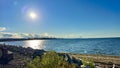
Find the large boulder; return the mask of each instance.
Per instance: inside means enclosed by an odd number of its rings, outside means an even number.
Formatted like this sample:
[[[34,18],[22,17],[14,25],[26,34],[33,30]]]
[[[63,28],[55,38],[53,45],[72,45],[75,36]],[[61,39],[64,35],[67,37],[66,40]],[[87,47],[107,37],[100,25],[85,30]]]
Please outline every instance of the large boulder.
[[[47,51],[43,50],[34,50],[34,53],[32,54],[32,58],[35,58],[37,56],[41,56]]]
[[[72,64],[72,63],[76,64],[78,68],[80,68],[82,64],[83,64],[81,60],[74,57],[68,54],[59,54],[59,56],[63,56],[68,63]]]
[[[10,50],[9,52],[6,47],[0,47],[0,53],[1,51],[0,56],[0,64],[9,64],[7,63],[13,59],[13,54]]]
[[[74,57],[72,57],[72,59],[73,63],[77,64],[79,66],[83,65],[82,60],[78,59]]]

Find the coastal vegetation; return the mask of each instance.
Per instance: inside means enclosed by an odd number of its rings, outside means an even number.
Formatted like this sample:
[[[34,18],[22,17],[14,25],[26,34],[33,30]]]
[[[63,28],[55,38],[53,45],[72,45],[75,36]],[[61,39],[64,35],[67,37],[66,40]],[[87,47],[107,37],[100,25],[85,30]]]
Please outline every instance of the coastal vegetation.
[[[40,57],[38,56],[28,63],[26,67],[29,68],[77,68],[76,64],[73,63],[71,64],[64,60],[66,59],[62,57],[64,56],[59,56],[56,52],[52,51],[50,51],[44,54],[44,55]]]
[[[91,68],[95,68],[95,64],[91,59],[85,60],[87,59],[82,59],[83,64],[82,67],[83,68],[90,67]]]

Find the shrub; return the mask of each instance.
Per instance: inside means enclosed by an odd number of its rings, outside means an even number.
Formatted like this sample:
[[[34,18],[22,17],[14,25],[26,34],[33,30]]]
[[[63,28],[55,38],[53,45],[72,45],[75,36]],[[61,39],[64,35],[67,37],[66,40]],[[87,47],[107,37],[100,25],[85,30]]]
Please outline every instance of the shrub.
[[[90,61],[83,61],[83,67],[81,68],[86,68],[87,66],[91,68],[95,68],[94,62]]]
[[[41,57],[38,57],[38,56],[28,63],[26,67],[29,68],[76,68],[76,65],[74,64],[70,64],[66,61],[65,61],[63,57],[58,55],[56,52],[52,51],[48,52]]]

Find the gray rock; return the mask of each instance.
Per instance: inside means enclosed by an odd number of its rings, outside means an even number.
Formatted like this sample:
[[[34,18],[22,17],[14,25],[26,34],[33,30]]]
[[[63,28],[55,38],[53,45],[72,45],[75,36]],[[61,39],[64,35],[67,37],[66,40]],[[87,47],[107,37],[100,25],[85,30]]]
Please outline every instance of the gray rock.
[[[81,67],[82,63],[83,64],[81,60],[71,56],[69,54],[65,54],[65,58],[67,62],[68,61],[70,64],[74,63],[79,67]]]

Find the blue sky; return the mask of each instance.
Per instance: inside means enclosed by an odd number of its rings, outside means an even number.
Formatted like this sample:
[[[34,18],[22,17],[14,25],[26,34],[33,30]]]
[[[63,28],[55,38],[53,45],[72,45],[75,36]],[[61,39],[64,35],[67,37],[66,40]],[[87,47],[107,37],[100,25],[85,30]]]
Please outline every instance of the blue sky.
[[[33,36],[37,37],[42,36],[51,36],[62,37],[79,38],[80,36],[83,37],[120,37],[120,0],[0,0],[0,37],[6,38],[7,37],[29,37]],[[36,14],[37,18],[33,20],[28,16],[28,15],[30,11],[32,11]]]

